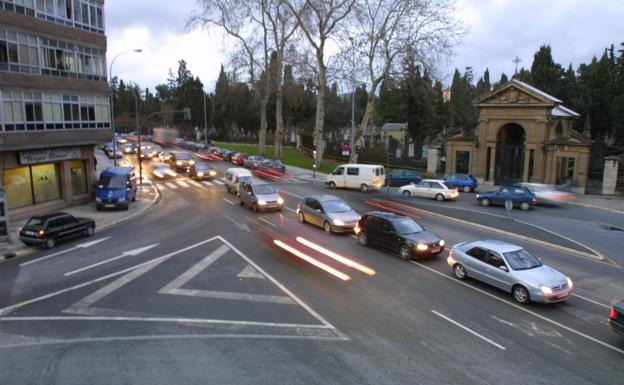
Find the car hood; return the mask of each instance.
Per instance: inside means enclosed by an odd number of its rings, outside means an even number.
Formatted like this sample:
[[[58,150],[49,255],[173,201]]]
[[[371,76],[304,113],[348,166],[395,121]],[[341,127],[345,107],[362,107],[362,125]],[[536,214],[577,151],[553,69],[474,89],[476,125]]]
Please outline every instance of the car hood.
[[[269,194],[256,194],[257,198],[260,199],[267,201],[277,201],[281,196],[277,193],[273,193]]]
[[[357,221],[361,218],[360,217],[355,211],[351,210],[352,211],[341,212],[331,213],[327,213],[327,216],[333,220],[339,220],[345,223],[349,223]]]
[[[404,235],[400,235],[407,240],[414,243],[433,243],[438,242],[442,239],[436,235],[430,232],[426,231],[422,231],[422,232]]]
[[[122,188],[97,188],[96,193],[96,197],[101,198],[116,198],[125,197],[126,191],[126,189]]]
[[[546,286],[553,287],[567,284],[567,277],[563,274],[545,265],[543,265],[537,268],[526,270],[514,270],[514,274],[526,281],[531,283],[536,286]]]

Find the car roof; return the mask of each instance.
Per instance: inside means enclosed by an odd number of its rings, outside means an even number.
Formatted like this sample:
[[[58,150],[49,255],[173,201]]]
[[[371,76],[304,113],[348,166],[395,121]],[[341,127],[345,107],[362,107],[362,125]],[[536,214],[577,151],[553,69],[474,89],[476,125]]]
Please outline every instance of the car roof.
[[[312,195],[309,195],[304,197],[304,199],[310,198],[315,199],[321,202],[333,200],[344,200],[341,198],[333,195],[327,194],[316,194]]]
[[[471,247],[481,247],[496,251],[502,253],[524,249],[520,246],[499,240],[481,240],[470,243]]]
[[[101,175],[105,175],[106,176],[110,175],[115,176],[124,176],[126,175],[133,170],[133,167],[121,166],[112,166],[114,167],[109,167],[103,171],[102,171]]]
[[[336,167],[374,167],[379,167],[383,168],[384,167],[383,165],[365,164],[341,164]]]
[[[70,214],[62,212],[54,212],[56,213],[51,213],[40,215],[36,215],[30,218],[36,218],[40,219],[44,221],[52,218],[56,218],[57,217],[70,215]]]
[[[444,180],[440,179],[424,179],[420,182],[445,182]]]
[[[385,219],[390,221],[394,221],[403,220],[410,217],[394,213],[381,211],[372,211],[364,214],[364,215],[368,215]]]
[[[226,172],[235,173],[239,173],[243,172],[247,173],[251,175],[251,171],[249,169],[240,167],[236,167],[232,168],[228,168],[226,171]]]
[[[269,183],[261,179],[253,177],[252,177],[245,180],[246,183],[254,185],[260,185],[264,184],[268,185]]]

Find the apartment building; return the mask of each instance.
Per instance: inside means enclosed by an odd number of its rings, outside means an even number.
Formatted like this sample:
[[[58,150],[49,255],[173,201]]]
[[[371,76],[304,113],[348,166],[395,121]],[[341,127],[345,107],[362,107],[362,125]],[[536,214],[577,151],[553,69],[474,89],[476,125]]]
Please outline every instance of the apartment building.
[[[106,69],[106,38],[104,28],[104,0],[0,0],[0,181],[7,194],[9,213],[12,218],[19,218],[43,211],[58,209],[91,200],[93,187],[91,182],[94,169],[94,145],[111,140],[109,92]]]

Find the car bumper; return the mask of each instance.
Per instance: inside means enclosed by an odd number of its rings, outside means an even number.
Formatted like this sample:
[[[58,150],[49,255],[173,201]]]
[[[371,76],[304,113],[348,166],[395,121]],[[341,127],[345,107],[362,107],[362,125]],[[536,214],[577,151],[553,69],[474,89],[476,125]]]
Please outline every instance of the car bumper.
[[[355,232],[355,227],[357,227],[357,224],[349,225],[338,226],[332,224],[331,227],[333,232],[338,233],[351,233]]]
[[[23,235],[21,233],[19,237],[22,242],[26,244],[39,245],[45,244],[46,240],[45,238],[41,238],[36,236]]]
[[[612,319],[609,319],[608,324],[609,328],[614,332],[623,336],[624,336],[624,324],[621,323]]]
[[[127,206],[128,204],[128,200],[121,202],[112,202],[102,201],[96,202],[97,207],[102,208],[122,208]]]
[[[275,204],[265,204],[267,205],[259,206],[257,207],[262,211],[283,210],[283,205]]]
[[[541,291],[535,291],[531,293],[531,300],[535,302],[546,303],[555,303],[564,301],[568,299],[572,294],[572,289],[562,291],[547,295],[543,294]]]
[[[411,251],[412,256],[419,257],[431,255],[436,255],[442,252],[444,248],[445,247],[439,246],[438,247],[432,248],[431,247],[426,250],[417,250],[416,248],[412,248]]]

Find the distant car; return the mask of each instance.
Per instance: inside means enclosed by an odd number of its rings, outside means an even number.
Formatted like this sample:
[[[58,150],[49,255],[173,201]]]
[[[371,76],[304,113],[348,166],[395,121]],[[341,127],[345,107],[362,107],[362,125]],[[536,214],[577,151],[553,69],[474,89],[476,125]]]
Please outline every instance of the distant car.
[[[556,205],[570,201],[576,199],[576,195],[572,193],[565,191],[557,190],[555,187],[544,184],[536,183],[520,183],[516,186],[527,188],[530,192],[534,194],[537,200],[536,204]]]
[[[175,170],[179,172],[188,172],[193,164],[195,164],[192,153],[184,152],[176,152],[178,151],[169,153],[171,156],[169,160]]]
[[[482,206],[499,205],[504,205],[507,200],[511,201],[514,207],[518,207],[523,210],[530,210],[537,202],[536,196],[525,187],[502,187],[493,192],[476,194],[475,198],[479,201]]]
[[[253,169],[257,169],[258,165],[265,159],[261,156],[249,156],[244,162],[244,167],[247,168]]]
[[[248,154],[239,152],[237,152],[232,156],[231,161],[234,164],[239,165],[243,165],[245,161],[248,157]]]
[[[608,323],[610,329],[614,332],[624,336],[624,300],[621,301],[612,306]]]
[[[268,173],[274,172],[285,173],[286,169],[285,165],[279,160],[264,159],[263,161],[258,163],[258,165],[256,169],[261,172]]]
[[[168,163],[163,163],[159,162],[157,163],[153,163],[152,166],[152,173],[155,178],[160,179],[165,179],[169,177],[175,177],[178,175],[177,174],[171,167]]]
[[[217,175],[217,171],[212,166],[207,163],[196,163],[191,166],[189,172],[189,177],[193,179],[200,180],[205,180],[203,179],[209,180],[214,179]]]
[[[27,245],[35,245],[49,248],[53,248],[59,241],[82,236],[92,236],[95,232],[95,221],[91,219],[75,217],[66,213],[54,213],[45,215],[31,217],[20,230],[19,235],[22,242]]]
[[[255,178],[246,178],[240,184],[238,194],[241,205],[250,207],[255,212],[270,210],[275,210],[282,211],[284,204],[284,200],[273,186],[265,181]]]
[[[463,242],[453,246],[447,258],[447,264],[453,269],[455,276],[459,279],[470,277],[491,285],[512,294],[514,299],[521,304],[527,304],[532,301],[545,303],[560,302],[570,297],[572,293],[573,283],[569,277],[543,264],[541,260],[519,246],[497,240],[486,240],[484,241]]]
[[[461,173],[454,174],[448,175],[444,177],[445,184],[452,188],[456,188],[460,191],[467,193],[475,191],[478,186],[478,182],[476,178],[469,174]]]
[[[343,200],[333,195],[311,195],[304,198],[303,201],[298,203],[296,212],[299,223],[309,223],[322,228],[327,233],[354,232],[361,216],[356,212]]]
[[[358,223],[358,241],[362,246],[373,245],[378,245],[384,248],[398,253],[402,259],[409,260],[416,256],[420,257],[430,255],[436,255],[442,252],[445,243],[441,238],[434,234],[425,230],[424,227],[410,217],[388,212],[373,211],[364,214]]]
[[[403,196],[410,197],[422,197],[434,199],[438,201],[451,200],[457,199],[459,193],[456,188],[451,188],[442,180],[426,179],[417,184],[411,184],[400,187],[399,191]]]
[[[158,159],[162,162],[168,162],[171,158],[171,154],[170,152],[166,152],[162,151],[158,156]]]
[[[111,147],[107,148],[106,152],[108,157],[108,158],[112,159],[113,158],[121,158],[123,157],[123,153],[122,152],[117,145],[115,148]]]
[[[153,144],[150,149],[149,152],[149,156],[154,159],[155,158],[160,158],[160,154],[164,153],[163,152],[162,148],[158,145]]]
[[[139,155],[141,159],[146,160],[151,160],[153,156],[152,152],[152,148],[151,145],[146,145],[142,144],[140,147],[139,151]]]
[[[387,175],[387,185],[392,186],[400,187],[411,183],[416,184],[422,181],[420,172],[416,170],[404,169],[395,169],[390,171]]]
[[[231,158],[234,153],[234,152],[228,149],[222,149],[220,153],[220,157],[224,159],[223,160],[227,162],[231,162]]]
[[[123,147],[123,150],[125,154],[133,154],[137,153],[137,147],[135,144],[131,143],[127,144],[126,143]]]

